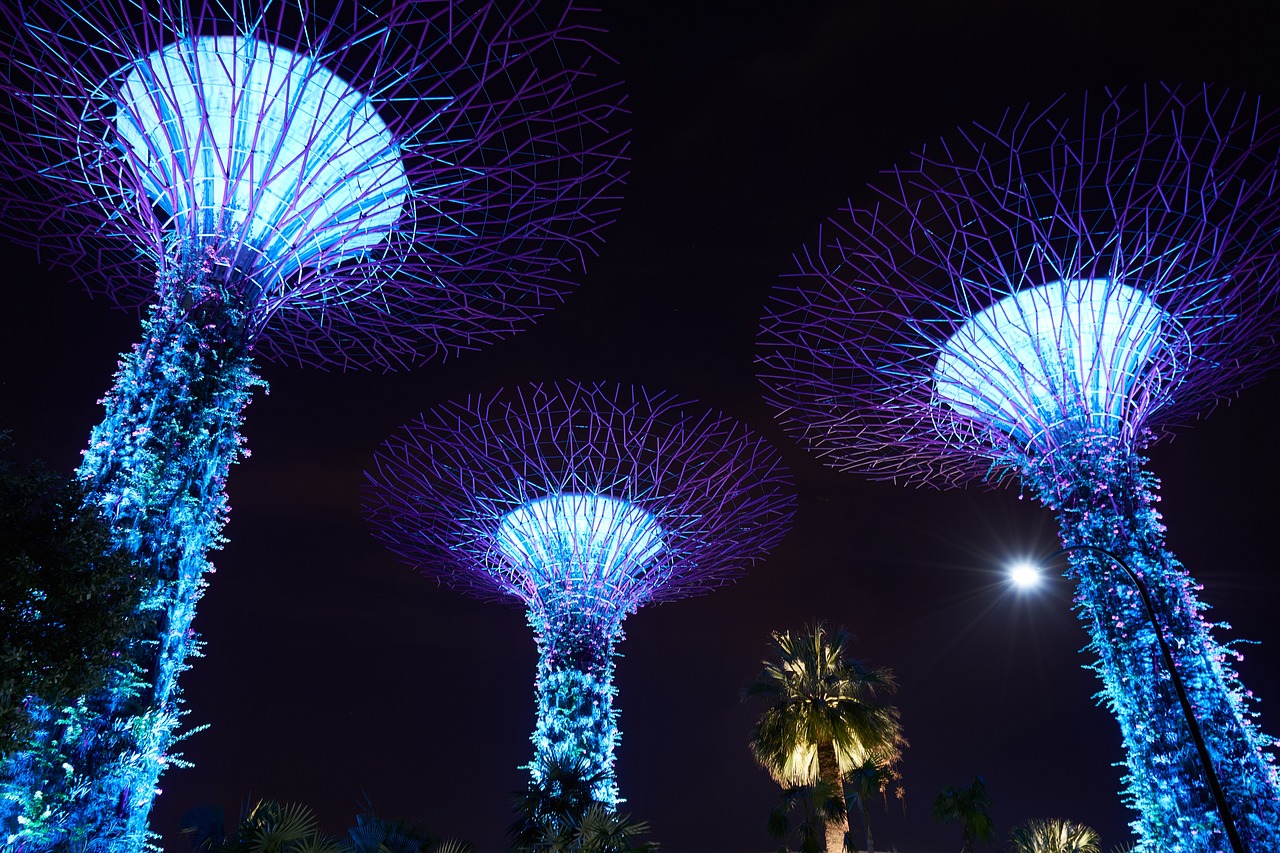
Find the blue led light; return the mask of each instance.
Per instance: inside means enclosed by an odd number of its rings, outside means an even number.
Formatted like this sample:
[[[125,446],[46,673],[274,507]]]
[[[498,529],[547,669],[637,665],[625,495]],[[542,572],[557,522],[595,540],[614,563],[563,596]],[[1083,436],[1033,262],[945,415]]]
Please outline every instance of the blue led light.
[[[567,582],[608,582],[634,576],[646,568],[663,549],[662,530],[652,515],[633,504],[605,496],[567,493],[530,501],[502,517],[495,536],[497,547],[508,560],[532,573],[540,585]]]
[[[1017,292],[976,314],[943,344],[932,378],[937,395],[955,411],[994,426],[1027,445],[1062,428],[1086,427],[1116,436],[1133,420],[1127,416],[1136,399],[1146,403],[1146,396],[1132,393],[1140,382],[1149,388],[1153,383],[1149,374],[1157,354],[1175,349],[1179,328],[1144,292],[1103,278],[1061,281]]]
[[[151,200],[172,217],[167,228],[189,237],[216,237],[229,230],[240,230],[242,248],[258,254],[262,259],[235,259],[235,266],[256,268],[260,284],[281,279],[323,254],[328,263],[358,256],[388,237],[408,197],[408,182],[394,140],[368,99],[312,58],[244,37],[198,37],[174,43],[124,69],[117,98],[116,128]]]

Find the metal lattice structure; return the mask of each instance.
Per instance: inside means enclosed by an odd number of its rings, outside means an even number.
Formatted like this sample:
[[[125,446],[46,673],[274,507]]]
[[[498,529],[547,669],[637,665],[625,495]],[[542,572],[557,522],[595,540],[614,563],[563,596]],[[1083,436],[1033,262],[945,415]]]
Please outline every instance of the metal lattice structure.
[[[557,304],[612,216],[626,164],[620,86],[596,73],[609,64],[597,50],[591,16],[570,3],[541,15],[534,0],[392,0],[368,3],[341,0],[316,9],[306,0],[114,0],[86,5],[63,0],[4,4],[0,91],[7,121],[0,153],[4,230],[122,304],[146,307],[143,341],[123,360],[79,473],[115,529],[117,540],[156,581],[147,589],[140,631],[110,689],[80,702],[69,716],[37,707],[42,732],[23,753],[6,757],[0,772],[0,833],[24,849],[45,850],[86,841],[93,852],[141,850],[157,780],[167,765],[179,717],[177,681],[196,638],[190,626],[228,512],[224,484],[242,445],[240,426],[254,384],[255,356],[322,366],[394,368],[439,358],[507,336]]]
[[[0,84],[8,102],[1,165],[7,186],[4,230],[16,241],[36,247],[46,261],[68,266],[88,287],[126,305],[147,306],[155,297],[156,274],[197,243],[249,307],[248,328],[258,352],[273,359],[343,367],[399,367],[477,346],[515,331],[558,303],[613,216],[624,172],[621,91],[612,78],[596,76],[609,62],[592,47],[596,33],[590,16],[573,7],[548,10],[543,21],[534,2],[431,0],[340,1],[317,9],[305,0],[114,0],[92,4],[39,0],[4,6],[6,61]]]
[[[1144,471],[1141,450],[1260,377],[1276,361],[1280,192],[1277,177],[1280,124],[1248,96],[1206,88],[1122,91],[1043,111],[1007,112],[995,126],[974,125],[887,175],[868,209],[850,207],[825,224],[819,244],[797,256],[798,269],[775,290],[761,331],[760,375],[784,425],[832,467],[881,479],[941,486],[1015,478],[1058,513],[1064,545],[1075,546],[1072,570],[1082,617],[1089,626],[1107,702],[1119,719],[1129,757],[1128,797],[1140,814],[1135,826],[1147,850],[1200,851],[1225,831],[1196,766],[1184,720],[1156,651],[1157,638],[1131,584],[1095,556],[1100,548],[1136,566],[1155,596],[1162,628],[1178,646],[1178,667],[1195,686],[1193,703],[1205,717],[1235,820],[1256,851],[1280,848],[1280,791],[1268,741],[1254,728],[1252,711],[1229,663],[1235,656],[1211,637],[1190,576],[1164,548],[1153,477]]]
[[[739,575],[748,564],[763,557],[788,531],[793,510],[790,481],[776,451],[741,424],[673,395],[611,385],[562,383],[530,386],[435,408],[393,436],[378,453],[365,506],[377,536],[411,566],[476,596],[519,600],[524,606],[539,643],[538,712],[533,770],[536,781],[548,760],[584,761],[592,774],[601,774],[592,795],[612,807],[618,800],[612,761],[618,736],[612,707],[614,646],[622,637],[622,620],[645,604],[705,593]]]

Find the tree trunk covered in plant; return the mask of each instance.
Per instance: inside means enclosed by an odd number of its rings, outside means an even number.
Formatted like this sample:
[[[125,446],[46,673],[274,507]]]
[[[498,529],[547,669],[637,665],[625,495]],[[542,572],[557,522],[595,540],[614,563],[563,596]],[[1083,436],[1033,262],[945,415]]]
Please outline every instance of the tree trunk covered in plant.
[[[1163,630],[1201,728],[1241,838],[1252,853],[1280,850],[1280,781],[1269,758],[1270,744],[1252,724],[1253,712],[1231,664],[1238,655],[1212,638],[1190,575],[1164,547],[1164,527],[1155,508],[1157,480],[1142,469],[1145,461],[1118,441],[1094,435],[1026,469],[1023,476],[1044,503],[1057,512],[1063,545],[1100,548],[1122,559],[1147,586],[1159,628],[1153,627],[1138,590],[1122,569],[1099,553],[1080,549],[1070,554],[1078,611],[1088,627],[1106,702],[1120,723],[1129,772],[1125,782],[1128,801],[1138,812],[1144,853],[1199,853],[1228,848],[1226,836],[1182,709],[1160,651],[1156,630]]]
[[[547,612],[529,611],[529,620],[537,638],[540,654],[536,680],[537,722],[532,739],[536,754],[531,768],[535,781],[541,781],[542,765],[549,761],[581,763],[589,779],[593,777],[592,798],[613,811],[619,798],[614,769],[615,750],[619,737],[613,701],[617,691],[613,684],[615,645],[622,637],[621,614],[609,612],[603,614],[579,601]],[[611,607],[603,606],[599,610],[612,611]]]
[[[827,785],[832,795],[843,802],[844,791],[836,753],[832,741],[817,743],[818,775],[819,781]],[[839,818],[830,818],[825,811],[825,803],[820,803],[824,820],[827,853],[842,853],[845,849],[845,839],[849,829],[847,815],[842,814]]]
[[[159,775],[175,760],[170,753],[180,717],[177,679],[197,641],[191,624],[211,566],[206,554],[219,546],[228,511],[224,479],[241,452],[240,424],[254,384],[242,297],[201,249],[160,275],[160,297],[144,323],[145,339],[122,359],[111,391],[103,401],[106,417],[93,431],[78,474],[88,487],[87,502],[97,505],[112,528],[116,547],[133,556],[144,588],[137,634],[122,656],[111,687],[81,699],[74,707],[34,709],[44,717],[44,730],[32,745],[36,760],[6,766],[4,830],[32,851],[68,847],[100,853],[131,853],[142,848]]]

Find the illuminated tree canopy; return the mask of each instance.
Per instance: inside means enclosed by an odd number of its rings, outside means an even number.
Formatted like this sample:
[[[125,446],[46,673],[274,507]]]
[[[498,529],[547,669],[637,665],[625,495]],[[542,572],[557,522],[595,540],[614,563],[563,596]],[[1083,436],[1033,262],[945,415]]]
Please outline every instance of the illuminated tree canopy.
[[[1019,467],[1022,457],[1054,446],[1040,422],[1016,428],[963,400],[991,399],[995,388],[1028,401],[1017,416],[1035,422],[1083,414],[1112,421],[1108,430],[1132,444],[1168,434],[1263,375],[1274,363],[1278,272],[1275,235],[1280,222],[1276,156],[1280,125],[1247,96],[1206,88],[1192,91],[1150,89],[1089,98],[1083,108],[1008,111],[995,126],[969,125],[873,185],[874,205],[844,210],[824,225],[818,243],[796,255],[797,267],[774,292],[760,336],[759,373],[784,424],[833,467],[877,478],[937,486],[956,485]],[[1048,415],[1035,400],[1051,398],[1060,414]],[[1043,435],[1032,448],[1028,431]]]
[[[7,59],[0,74],[10,125],[0,157],[7,188],[5,232],[122,304],[145,306],[154,298],[155,274],[194,242],[207,251],[243,302],[255,349],[269,358],[342,367],[397,367],[447,355],[507,335],[556,305],[613,217],[624,172],[621,91],[612,78],[597,76],[602,63],[589,16],[574,7],[538,12],[535,4],[428,0],[340,1],[319,11],[305,0],[241,3],[218,0],[109,0],[89,5],[47,0],[4,6]]]
[[[87,841],[93,851],[136,851],[146,840],[148,814],[179,723],[177,680],[196,641],[191,622],[229,511],[224,481],[242,449],[241,422],[256,379],[254,356],[325,366],[395,368],[438,359],[509,335],[557,304],[612,217],[625,168],[622,96],[597,48],[590,15],[570,3],[540,15],[535,3],[439,0],[340,1],[315,9],[305,0],[108,0],[100,4],[41,0],[2,6],[0,98],[7,120],[0,152],[1,228],[121,304],[145,308],[144,340],[123,358],[79,472],[90,502],[112,521],[115,543],[158,580],[143,591],[141,609],[155,630],[135,643],[128,677],[66,709],[35,709],[44,724],[28,752],[0,768],[0,833],[34,851]],[[37,766],[30,754],[56,754]]]
[[[540,647],[534,774],[546,759],[582,760],[603,777],[594,789],[596,799],[613,807],[618,800],[612,758],[618,736],[612,708],[614,646],[622,637],[622,620],[644,604],[703,593],[738,576],[748,564],[763,557],[788,530],[793,509],[790,482],[776,451],[737,422],[673,395],[611,385],[562,383],[530,386],[434,408],[390,438],[377,455],[365,506],[377,536],[411,566],[482,598],[516,598],[525,606]]]
[[[798,270],[775,290],[761,331],[760,375],[784,425],[833,467],[877,478],[940,486],[1014,478],[1058,515],[1063,544],[1071,549],[1078,609],[1090,632],[1105,702],[1118,718],[1128,756],[1126,790],[1144,852],[1179,853],[1223,849],[1229,829],[1215,806],[1168,672],[1161,663],[1157,630],[1169,638],[1240,837],[1253,852],[1280,848],[1280,789],[1271,742],[1256,729],[1253,705],[1231,666],[1238,654],[1212,637],[1193,579],[1165,548],[1155,478],[1145,472],[1141,449],[1227,398],[1274,366],[1280,313],[1280,195],[1277,180],[1280,123],[1248,96],[1206,87],[1127,90],[1045,109],[1007,112],[995,126],[970,125],[877,184],[873,206],[847,208],[825,225],[818,245],[797,255]],[[1151,592],[1157,626],[1153,626],[1133,585],[1103,553],[1129,564]]]

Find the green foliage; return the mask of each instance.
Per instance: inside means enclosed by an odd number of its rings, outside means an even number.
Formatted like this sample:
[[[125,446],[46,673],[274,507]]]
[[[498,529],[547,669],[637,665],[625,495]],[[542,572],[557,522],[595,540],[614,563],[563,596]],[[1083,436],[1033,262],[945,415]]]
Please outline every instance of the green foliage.
[[[404,819],[389,820],[379,817],[370,811],[357,815],[357,824],[348,830],[351,853],[441,853],[451,848],[466,853],[469,846],[462,842],[452,841],[443,843],[424,826],[411,823]]]
[[[826,849],[833,851],[847,844],[848,821],[844,797],[844,775],[871,763],[891,774],[907,742],[903,736],[897,707],[877,701],[881,694],[896,690],[896,680],[889,668],[872,668],[846,654],[850,638],[843,629],[830,633],[822,623],[815,623],[799,633],[775,632],[772,636],[777,659],[766,660],[757,680],[744,689],[743,698],[766,697],[771,703],[759,718],[751,734],[750,747],[759,764],[787,791],[799,796],[798,791],[821,784],[835,793],[841,804],[838,816],[832,815],[827,832]],[[869,821],[869,810],[861,808],[864,821]]]
[[[901,776],[895,765],[869,758],[866,761],[846,772],[843,777],[844,791],[849,812],[857,811],[862,817],[865,830],[867,853],[874,853],[874,842],[870,814],[870,804],[878,798],[884,801],[887,808],[887,793],[890,787],[894,787],[896,798],[901,801],[905,795],[901,782]]]
[[[1032,819],[1010,831],[1010,841],[1016,853],[1101,853],[1100,837],[1091,827],[1061,819],[1038,820]]]
[[[104,399],[105,418],[93,431],[78,476],[85,484],[84,506],[98,507],[111,524],[111,553],[127,554],[137,567],[133,590],[137,595],[129,641],[118,649],[121,665],[100,688],[82,693],[72,709],[27,702],[33,744],[5,762],[0,779],[0,834],[23,850],[58,850],[82,834],[96,853],[134,853],[153,837],[148,828],[150,808],[162,771],[183,761],[173,751],[182,714],[177,680],[198,642],[191,623],[211,565],[206,554],[219,546],[228,510],[224,485],[228,469],[242,454],[239,424],[253,388],[260,383],[253,375],[243,315],[215,260],[199,247],[160,272],[160,297],[144,324],[145,339],[122,358],[112,389]]]
[[[52,710],[75,704],[76,698],[106,685],[112,672],[126,669],[120,654],[137,627],[136,611],[144,581],[140,569],[125,554],[113,551],[110,528],[96,509],[84,507],[85,490],[78,481],[56,475],[37,465],[20,471],[6,458],[0,460],[0,619],[0,755],[28,746],[39,720],[26,713],[27,698],[34,697]]]
[[[847,655],[849,635],[842,629],[829,634],[825,626],[818,622],[799,633],[773,632],[776,660],[768,660],[756,680],[744,689],[743,698],[763,697],[771,701],[757,722],[751,736],[751,749],[758,762],[783,786],[813,785],[818,779],[820,746],[833,744],[841,772],[846,772],[872,758],[886,765],[896,763],[904,744],[898,708],[875,701],[881,693],[892,692],[898,686],[891,670],[885,667],[873,669]]]
[[[272,800],[260,800],[244,812],[238,825],[230,836],[224,834],[223,813],[221,807],[204,805],[191,809],[183,818],[180,831],[187,838],[189,849],[198,853],[476,853],[470,844],[456,840],[441,841],[426,828],[403,819],[387,820],[367,811],[357,815],[356,825],[348,829],[349,842],[333,839],[319,832],[314,812],[304,805],[292,804],[284,805]]]
[[[766,825],[766,832],[776,841],[780,842],[779,853],[786,853],[792,846],[799,853],[824,853],[826,849],[826,829],[829,824],[846,818],[845,801],[842,793],[826,781],[820,780],[811,786],[790,786],[784,788],[779,801],[771,810]]]
[[[932,819],[945,824],[954,820],[960,821],[965,853],[973,853],[977,841],[991,841],[995,835],[994,825],[989,814],[991,803],[984,777],[978,774],[969,786],[962,788],[947,786],[939,793],[932,807]]]
[[[614,812],[592,799],[592,791],[604,774],[590,774],[586,762],[552,758],[542,761],[536,779],[516,799],[516,820],[508,831],[513,838],[512,849],[518,853],[650,853],[659,849],[658,843],[642,841],[638,837],[650,832],[648,824]]]

